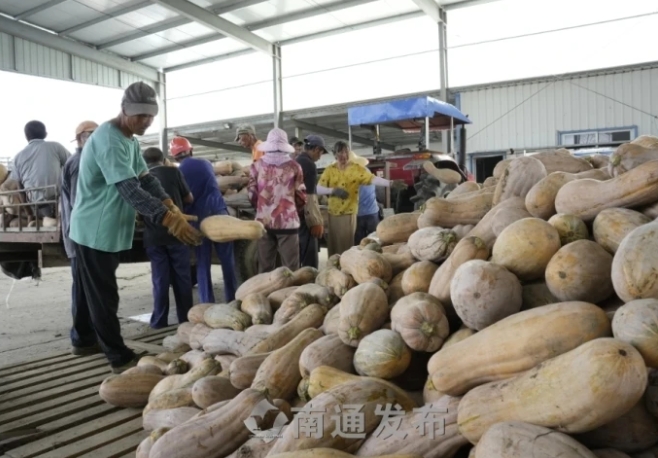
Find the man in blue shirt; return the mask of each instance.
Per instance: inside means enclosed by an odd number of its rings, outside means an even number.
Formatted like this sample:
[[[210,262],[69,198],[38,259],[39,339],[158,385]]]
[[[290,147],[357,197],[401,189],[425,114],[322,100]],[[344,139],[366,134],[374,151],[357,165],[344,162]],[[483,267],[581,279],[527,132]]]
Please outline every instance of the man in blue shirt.
[[[194,202],[185,210],[198,218],[198,224],[207,217],[217,215],[228,215],[228,211],[216,179],[211,163],[205,159],[193,157],[193,148],[190,142],[184,137],[174,137],[170,144],[170,152],[174,159],[180,164],[179,169],[189,186],[191,192],[194,197]],[[204,239],[201,245],[196,248],[197,278],[199,298],[202,303],[215,303],[215,299],[211,275],[211,262],[213,245],[220,261],[224,280],[225,301],[230,302],[234,300],[237,287],[233,242],[219,243]]]
[[[376,197],[376,192],[375,185],[362,185],[359,189],[359,202],[354,243],[355,245],[359,245],[362,239],[366,237],[371,233],[376,231],[377,226],[380,220],[379,215],[379,206]]]
[[[164,191],[157,178],[149,174],[135,135],[143,135],[157,115],[158,109],[155,90],[141,81],[128,86],[123,96],[120,115],[99,126],[86,143],[81,156],[76,197],[71,217],[70,238],[75,244],[77,264],[76,275],[83,286],[88,308],[76,310],[74,322],[88,324],[79,328],[80,346],[74,353],[91,353],[98,342],[109,361],[113,372],[119,373],[137,364],[137,356],[123,342],[118,315],[119,297],[116,275],[121,251],[129,250],[132,246],[137,212],[164,226],[178,239],[190,245],[199,245],[204,236],[188,223],[189,217],[183,214]]]

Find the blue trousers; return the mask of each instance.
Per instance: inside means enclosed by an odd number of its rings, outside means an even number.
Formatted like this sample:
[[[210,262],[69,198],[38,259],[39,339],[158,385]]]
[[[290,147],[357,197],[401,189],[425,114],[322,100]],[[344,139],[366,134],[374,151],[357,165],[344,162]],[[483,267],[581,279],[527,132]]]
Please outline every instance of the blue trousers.
[[[154,304],[154,307],[149,326],[156,329],[168,326],[169,305],[169,287],[172,286],[176,303],[177,318],[179,323],[188,322],[187,315],[193,304],[190,258],[190,252],[188,246],[182,245],[158,246],[146,247],[146,251],[151,263]]]
[[[71,258],[72,284],[71,298],[72,300],[71,307],[73,319],[73,325],[70,331],[71,342],[74,347],[89,347],[95,345],[97,342],[96,334],[94,330],[86,298],[82,288],[82,282],[78,275],[77,266],[77,257]]]
[[[359,245],[362,239],[367,237],[371,233],[376,231],[377,226],[380,221],[379,217],[379,213],[373,213],[375,214],[367,215],[357,216],[356,228],[354,242],[355,245]]]
[[[228,303],[235,300],[235,293],[237,289],[237,281],[233,242],[223,243],[214,243],[205,237],[201,245],[196,247],[197,279],[199,297],[200,303],[215,303],[215,299],[211,274],[211,266],[212,250],[214,249],[220,261],[223,274],[224,282],[225,301]]]

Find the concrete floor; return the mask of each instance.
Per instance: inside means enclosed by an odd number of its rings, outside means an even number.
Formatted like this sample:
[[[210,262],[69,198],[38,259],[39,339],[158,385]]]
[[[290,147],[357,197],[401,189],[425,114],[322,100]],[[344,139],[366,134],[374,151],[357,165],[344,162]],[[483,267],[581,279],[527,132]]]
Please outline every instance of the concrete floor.
[[[69,351],[70,347],[69,332],[71,324],[71,275],[69,267],[42,269],[42,278],[39,284],[30,279],[14,281],[0,273],[0,367],[23,362],[51,354]],[[124,338],[135,337],[149,330],[148,325],[133,318],[152,312],[151,273],[150,264],[146,263],[120,265],[117,274],[120,298],[119,314]],[[216,301],[222,301],[224,297],[221,265],[212,265],[212,275]],[[170,289],[170,308],[169,325],[177,324],[173,294]],[[326,248],[320,251],[320,268],[326,264],[327,256]],[[193,291],[195,304],[199,303],[196,286]]]
[[[17,364],[49,354],[65,352],[70,349],[69,333],[71,322],[71,276],[69,267],[42,269],[42,281],[38,285],[30,279],[15,282],[11,279],[0,274],[0,366]],[[128,318],[151,313],[153,308],[151,289],[150,265],[146,263],[121,265],[117,271],[120,299],[119,315],[122,326],[122,333],[125,338],[140,335],[148,330],[148,325]],[[221,266],[212,266],[215,294],[217,300],[223,299],[223,283]],[[173,293],[170,293],[170,325],[177,323]],[[194,303],[198,303],[197,289],[194,287]]]

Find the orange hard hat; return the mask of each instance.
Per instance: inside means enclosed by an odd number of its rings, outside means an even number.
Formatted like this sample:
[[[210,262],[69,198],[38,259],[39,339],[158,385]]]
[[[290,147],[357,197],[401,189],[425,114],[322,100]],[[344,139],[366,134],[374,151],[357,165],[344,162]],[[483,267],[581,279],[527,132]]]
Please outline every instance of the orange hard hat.
[[[191,152],[193,148],[192,145],[187,138],[177,136],[172,139],[169,146],[170,153],[174,158],[184,153]]]

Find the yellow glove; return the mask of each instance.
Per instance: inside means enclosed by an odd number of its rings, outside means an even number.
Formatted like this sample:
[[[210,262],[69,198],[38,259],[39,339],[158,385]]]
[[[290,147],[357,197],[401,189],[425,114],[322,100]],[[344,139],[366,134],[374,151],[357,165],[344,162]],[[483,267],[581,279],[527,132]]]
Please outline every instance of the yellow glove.
[[[191,216],[182,214],[181,212],[175,213],[168,211],[162,221],[162,225],[168,228],[168,232],[181,241],[186,244],[196,246],[201,245],[202,241],[204,237],[202,233],[190,225],[187,221],[194,221],[198,218]]]

